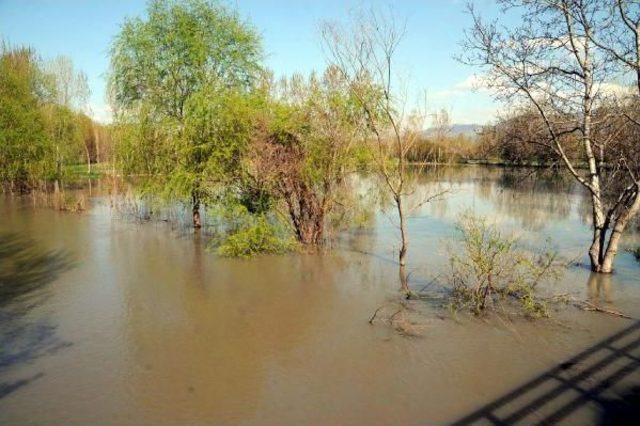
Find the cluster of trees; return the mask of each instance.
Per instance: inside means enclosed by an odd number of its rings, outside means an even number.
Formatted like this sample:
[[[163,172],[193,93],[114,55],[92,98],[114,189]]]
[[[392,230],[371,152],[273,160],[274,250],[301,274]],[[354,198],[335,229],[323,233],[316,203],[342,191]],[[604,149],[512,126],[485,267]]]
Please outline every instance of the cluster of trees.
[[[195,228],[202,227],[201,206],[223,203],[242,206],[249,215],[267,216],[280,201],[284,205],[296,238],[304,245],[317,245],[323,241],[325,220],[336,205],[337,189],[355,165],[358,138],[362,120],[345,85],[345,80],[335,68],[329,68],[321,75],[301,76],[275,81],[262,66],[263,53],[260,37],[254,28],[222,4],[204,0],[181,1],[156,1],[150,2],[147,19],[131,19],[125,23],[113,46],[110,85],[116,112],[116,126],[119,130],[118,162],[128,174],[150,175],[157,191],[169,197],[190,200]]]
[[[539,142],[545,139],[544,127],[538,118],[538,112],[528,110],[512,112],[507,116],[499,118],[496,123],[484,126],[478,135],[474,158],[500,163],[519,165],[550,165],[556,162],[557,158],[554,152]]]
[[[331,61],[324,72],[307,76],[296,75],[276,81],[262,65],[263,53],[261,40],[256,30],[225,5],[209,0],[156,0],[149,3],[147,17],[126,20],[112,47],[109,89],[115,113],[114,131],[117,136],[117,165],[127,173],[152,177],[155,192],[177,199],[190,200],[194,228],[202,227],[201,206],[225,205],[237,214],[254,217],[242,231],[252,243],[242,245],[242,251],[258,242],[273,240],[246,234],[249,228],[263,236],[273,236],[262,228],[283,215],[297,241],[306,246],[317,246],[325,241],[328,224],[333,217],[348,217],[349,174],[365,168],[379,173],[391,194],[398,213],[401,242],[398,262],[404,267],[408,244],[404,202],[409,189],[406,179],[407,153],[419,135],[422,123],[419,114],[406,114],[395,93],[392,68],[394,53],[403,35],[392,22],[374,14],[357,17],[347,25],[324,23],[323,32]],[[225,253],[233,252],[225,245]]]
[[[50,182],[55,182],[57,187],[67,172],[67,166],[84,162],[90,169],[91,163],[99,160],[99,137],[104,131],[91,120],[86,113],[89,91],[85,74],[76,71],[68,57],[58,57],[50,61],[42,61],[32,49],[24,47],[13,47],[3,43],[0,47],[0,181],[5,191],[24,193],[44,187]]]
[[[467,32],[464,61],[483,68],[488,72],[487,82],[499,98],[530,111],[534,143],[545,147],[590,195],[592,209],[593,237],[589,252],[592,271],[611,273],[620,240],[629,222],[640,210],[640,153],[637,141],[640,124],[637,105],[640,97],[640,3],[632,0],[582,0],[548,0],[542,1],[498,0],[508,13],[521,13],[520,25],[504,28],[496,22],[486,22],[470,7],[474,26]]]

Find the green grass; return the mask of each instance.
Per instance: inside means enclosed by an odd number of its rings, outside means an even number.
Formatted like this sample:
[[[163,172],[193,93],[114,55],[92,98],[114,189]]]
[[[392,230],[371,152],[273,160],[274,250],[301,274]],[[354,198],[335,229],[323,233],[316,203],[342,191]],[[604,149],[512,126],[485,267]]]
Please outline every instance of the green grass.
[[[69,165],[65,167],[66,175],[74,179],[97,179],[101,177],[105,174],[109,167],[108,163],[97,163],[91,165],[91,173],[88,172],[87,166],[86,162],[82,164]]]

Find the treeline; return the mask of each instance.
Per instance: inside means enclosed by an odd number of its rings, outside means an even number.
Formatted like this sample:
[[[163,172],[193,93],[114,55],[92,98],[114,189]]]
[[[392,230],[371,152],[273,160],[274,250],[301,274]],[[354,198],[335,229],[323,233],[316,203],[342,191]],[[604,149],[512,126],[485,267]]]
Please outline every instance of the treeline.
[[[86,112],[89,91],[85,75],[75,71],[70,60],[64,56],[48,61],[41,60],[33,49],[26,47],[13,47],[3,43],[0,47],[0,181],[4,191],[24,193],[37,189],[46,189],[47,185],[54,183],[57,188],[68,173],[68,166],[80,163],[86,164],[90,172],[91,164],[101,160],[100,140],[108,141],[108,131],[92,120]]]
[[[550,147],[550,137],[549,132],[538,112],[528,108],[518,108],[507,114],[499,117],[494,122],[483,126],[473,134],[452,134],[450,125],[437,125],[438,119],[434,118],[434,124],[429,132],[421,136],[411,148],[408,154],[408,160],[417,163],[445,164],[468,163],[480,163],[519,166],[539,166],[546,167],[561,166],[562,159],[560,154]],[[616,151],[609,157],[614,159],[619,156],[637,159],[640,155],[637,144],[639,128],[628,118],[640,115],[635,98],[630,98],[623,104],[619,101],[614,105],[602,105],[595,111],[597,138],[610,146],[616,144]],[[570,126],[578,117],[568,115],[563,117],[552,117],[555,120],[568,122],[562,136],[562,141],[567,157],[576,163],[577,167],[588,167],[587,158],[581,151],[582,138]],[[616,165],[602,161],[602,167],[613,167]],[[601,126],[605,121],[607,126]]]
[[[552,143],[550,134],[539,112],[529,109],[517,109],[510,114],[500,118],[493,124],[485,126],[479,131],[471,158],[484,160],[488,162],[515,165],[551,166],[562,166],[562,155],[551,147]],[[599,167],[610,168],[620,167],[619,158],[625,158],[634,160],[627,165],[636,169],[640,153],[637,142],[640,136],[640,128],[629,118],[639,115],[637,99],[631,96],[630,98],[602,104],[593,112],[594,120],[594,139],[600,143],[598,158]],[[552,116],[552,120],[567,123],[558,131],[563,134],[559,136],[566,157],[579,167],[588,167],[588,158],[581,149],[584,141],[573,125],[578,118],[577,114],[576,115]]]
[[[456,164],[479,163],[485,164],[550,166],[556,163],[559,157],[544,142],[548,137],[536,111],[518,110],[497,118],[493,123],[486,124],[472,133],[453,133],[448,112],[443,109],[433,114],[430,128],[421,134],[408,152],[409,161],[422,164]],[[570,149],[574,153],[577,149]]]

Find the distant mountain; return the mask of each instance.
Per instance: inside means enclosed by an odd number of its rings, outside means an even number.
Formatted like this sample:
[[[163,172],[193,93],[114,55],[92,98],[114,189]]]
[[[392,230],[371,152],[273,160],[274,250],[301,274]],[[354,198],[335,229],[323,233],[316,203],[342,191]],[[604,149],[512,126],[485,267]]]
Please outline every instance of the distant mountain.
[[[454,136],[456,135],[475,136],[482,127],[482,125],[476,124],[451,124],[451,130],[450,134]],[[431,136],[436,130],[432,128],[428,128],[423,133],[425,137]]]

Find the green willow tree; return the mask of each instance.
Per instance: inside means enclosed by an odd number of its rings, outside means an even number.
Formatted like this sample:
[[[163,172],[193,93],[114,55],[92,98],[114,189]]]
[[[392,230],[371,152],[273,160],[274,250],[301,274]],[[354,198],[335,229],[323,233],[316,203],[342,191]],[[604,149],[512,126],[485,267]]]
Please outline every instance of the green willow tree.
[[[254,89],[262,76],[261,61],[263,56],[260,37],[254,28],[240,18],[236,12],[215,1],[205,0],[154,0],[149,3],[146,19],[136,18],[126,20],[111,49],[110,89],[115,106],[117,124],[132,133],[121,145],[120,160],[126,172],[153,176],[165,195],[191,199],[194,228],[201,227],[200,206],[212,185],[226,179],[230,165],[238,164],[238,153],[246,143],[248,127],[246,109],[250,107]]]
[[[77,164],[84,155],[86,138],[83,134],[83,127],[93,126],[92,120],[81,112],[82,105],[86,105],[88,96],[86,78],[82,72],[76,72],[69,58],[59,57],[50,62],[41,61],[32,48],[15,48],[3,44],[0,48],[0,179],[6,191],[24,193],[39,188],[46,189],[48,183],[53,181],[57,191],[69,165]]]
[[[50,91],[40,70],[33,50],[28,48],[12,48],[2,44],[0,48],[0,179],[6,189],[12,192],[27,192],[40,181],[52,173],[51,148],[48,143],[45,118],[42,107],[50,96]]]

